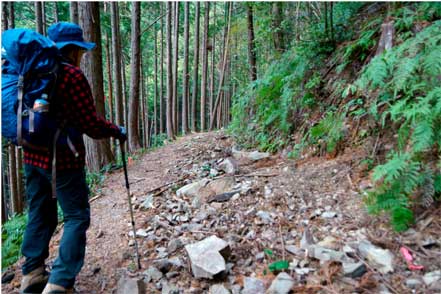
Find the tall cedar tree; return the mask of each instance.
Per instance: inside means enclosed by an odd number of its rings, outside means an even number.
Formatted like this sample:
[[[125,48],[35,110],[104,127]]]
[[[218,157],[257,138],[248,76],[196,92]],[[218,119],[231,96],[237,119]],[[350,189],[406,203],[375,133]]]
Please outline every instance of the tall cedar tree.
[[[193,80],[193,86],[191,108],[191,127],[192,131],[196,131],[196,104],[198,93],[198,79],[199,57],[199,31],[200,23],[199,19],[200,15],[200,3],[196,1],[195,24],[194,49],[194,57]]]
[[[78,7],[79,23],[83,30],[83,34],[85,39],[96,44],[94,49],[84,55],[81,66],[90,84],[98,116],[105,117],[105,108],[103,82],[102,59],[101,31],[99,2],[79,2]],[[110,145],[110,139],[96,140],[92,140],[86,137],[85,141],[86,145],[86,161],[90,171],[97,172],[104,166],[108,164],[114,160]]]
[[[172,60],[172,47],[171,34],[172,36],[171,27],[171,20],[173,11],[171,2],[167,2],[166,35],[167,60],[167,89],[166,112],[166,123],[167,135],[169,139],[174,139],[173,128],[172,115],[173,115],[172,111],[173,83]]]
[[[111,2],[111,16],[112,38],[113,72],[114,89],[115,103],[115,120],[117,125],[122,126],[124,125],[123,114],[122,77],[121,76],[121,51],[119,45],[120,44],[119,39],[120,38],[119,27],[118,2]]]
[[[42,2],[38,1],[37,0],[34,4],[35,8],[36,26],[36,31],[41,34],[45,35],[43,21]]]
[[[253,7],[251,3],[247,3],[246,5],[247,9],[248,31],[248,51],[250,70],[250,80],[254,82],[257,78],[256,54],[255,45],[254,29],[253,18]]]
[[[202,72],[201,89],[201,93],[200,116],[200,122],[202,131],[206,129],[206,112],[207,90],[207,80],[208,58],[208,41],[209,19],[209,13],[210,3],[205,1],[204,29],[203,36]]]
[[[140,19],[141,15],[140,2],[132,2],[131,46],[131,73],[129,106],[128,113],[129,111],[128,128],[128,136],[129,150],[133,152],[140,148],[139,130],[138,126],[139,114],[140,81],[140,66],[141,62],[140,49]]]
[[[175,8],[174,17],[174,41],[173,48],[174,52],[173,57],[174,57],[173,68],[173,102],[172,106],[173,122],[173,132],[176,136],[178,132],[179,119],[178,118],[178,64],[178,60],[179,30],[179,1],[174,3]]]
[[[70,21],[77,24],[79,23],[78,5],[78,3],[77,1],[73,1],[71,2],[70,3],[70,11],[69,9],[70,15]]]
[[[185,135],[188,131],[188,109],[189,93],[189,62],[188,58],[189,52],[189,2],[185,2],[184,5],[184,54],[183,75],[182,98],[182,131]]]

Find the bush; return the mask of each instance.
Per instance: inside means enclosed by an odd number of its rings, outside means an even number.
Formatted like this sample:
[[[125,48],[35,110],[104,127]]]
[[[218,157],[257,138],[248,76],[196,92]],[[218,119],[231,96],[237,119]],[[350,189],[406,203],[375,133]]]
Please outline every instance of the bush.
[[[21,215],[16,215],[2,225],[2,271],[9,266],[13,264],[20,258],[21,254],[21,246],[26,225],[27,221],[27,214],[19,214]]]

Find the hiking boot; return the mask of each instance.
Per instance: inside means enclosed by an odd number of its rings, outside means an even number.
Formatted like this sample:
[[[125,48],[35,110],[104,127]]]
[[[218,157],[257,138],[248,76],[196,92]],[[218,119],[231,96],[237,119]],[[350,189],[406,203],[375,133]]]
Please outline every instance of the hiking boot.
[[[61,286],[54,284],[48,283],[44,289],[42,293],[43,294],[73,294],[74,292],[73,288],[67,289]]]
[[[48,281],[48,272],[46,272],[44,267],[42,266],[32,271],[28,274],[23,276],[21,283],[20,289],[20,293],[23,294],[41,294]]]

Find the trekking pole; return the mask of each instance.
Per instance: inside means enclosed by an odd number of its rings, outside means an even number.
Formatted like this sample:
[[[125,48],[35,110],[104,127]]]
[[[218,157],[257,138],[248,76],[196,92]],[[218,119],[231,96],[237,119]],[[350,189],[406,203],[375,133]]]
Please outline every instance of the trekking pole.
[[[127,167],[125,157],[124,145],[125,144],[120,141],[120,146],[123,165],[125,178],[126,187],[128,200],[131,219],[132,228],[134,237],[134,242],[136,253],[136,257],[138,269],[141,269],[140,259],[137,241],[136,236],[135,224],[131,200],[129,183]]]

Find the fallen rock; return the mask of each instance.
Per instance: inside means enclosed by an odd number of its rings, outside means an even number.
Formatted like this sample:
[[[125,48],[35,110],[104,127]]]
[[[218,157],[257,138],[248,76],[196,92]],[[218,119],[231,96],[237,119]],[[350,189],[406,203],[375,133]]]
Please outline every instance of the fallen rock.
[[[227,174],[232,175],[237,174],[239,171],[239,166],[237,162],[234,158],[233,158],[230,157],[223,160],[217,165],[218,169],[223,171]]]
[[[372,264],[372,266],[378,269],[380,273],[385,274],[394,271],[393,264],[393,254],[388,250],[383,249],[375,246],[367,240],[363,240],[358,244],[358,249],[362,257],[367,259],[368,262]]]
[[[170,254],[174,252],[183,247],[184,244],[183,243],[180,239],[171,239],[168,244],[167,249],[168,253]]]
[[[351,260],[352,261],[346,261],[342,262],[342,266],[344,275],[353,278],[357,278],[363,276],[367,271],[367,269],[364,263],[360,262],[356,262]]]
[[[192,183],[182,187],[176,191],[176,195],[179,197],[187,196],[188,197],[193,197],[198,196],[200,189],[204,187],[208,184],[209,180],[207,179],[202,179],[202,180],[195,182]]]
[[[223,284],[214,284],[216,285],[212,285],[209,290],[209,294],[231,294],[231,293],[228,289],[227,290]]]
[[[294,281],[292,277],[288,274],[284,272],[280,272],[277,276],[273,281],[270,287],[266,293],[269,294],[288,294],[293,286],[294,285]]]
[[[143,274],[145,275],[145,282],[149,283],[151,281],[156,282],[160,280],[163,276],[163,273],[155,267],[154,266],[150,266]]]
[[[422,283],[420,280],[411,278],[405,281],[406,286],[412,289],[417,289],[415,288],[421,287]]]
[[[259,279],[250,277],[245,277],[244,282],[244,287],[241,293],[244,294],[264,294],[265,292],[265,286],[263,281]]]
[[[253,161],[257,161],[262,159],[270,157],[270,155],[268,152],[264,152],[254,151],[250,152],[240,151],[236,149],[233,146],[232,152],[235,159],[239,160],[243,158],[248,159]]]
[[[226,263],[224,258],[228,257],[230,253],[230,248],[227,242],[215,236],[211,236],[201,241],[193,244],[186,245],[185,248],[188,254],[191,264],[192,271],[195,278],[205,278],[212,279],[216,275],[220,274],[226,271]]]
[[[309,245],[308,255],[321,261],[321,262],[332,261],[343,262],[346,257],[344,253],[342,252],[330,249],[317,245],[311,245],[310,247]]]
[[[198,193],[198,195],[201,199],[205,199],[205,200],[216,195],[222,194],[227,192],[231,192],[236,183],[234,179],[234,177],[226,177],[224,178],[218,179],[210,182],[206,186],[201,188]],[[231,195],[232,196],[235,194]]]
[[[235,191],[219,194],[209,198],[207,202],[209,203],[214,202],[225,202],[229,200],[236,194],[239,194],[237,193],[241,191],[239,190],[235,190]]]
[[[335,250],[338,250],[338,240],[335,238],[331,236],[326,236],[323,240],[317,243],[317,245],[327,248]]]
[[[325,211],[327,212],[323,212],[321,215],[322,218],[329,219],[333,218],[337,216],[337,213],[332,211]]]
[[[434,271],[427,273],[423,276],[423,280],[425,284],[429,286],[432,284],[436,283],[436,282],[441,280],[441,270],[436,270],[438,271]]]
[[[163,280],[161,281],[162,289],[161,293],[164,294],[179,294],[180,292],[179,288],[176,285],[172,284],[165,280]]]
[[[123,277],[118,281],[117,290],[116,294],[144,294],[146,293],[146,289],[144,281],[141,279],[135,279],[124,277]]]
[[[141,208],[144,209],[149,209],[154,208],[154,203],[153,205],[154,199],[153,195],[149,194],[146,198],[141,205]]]

